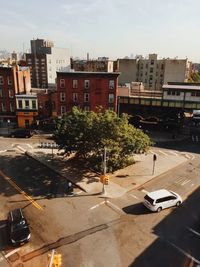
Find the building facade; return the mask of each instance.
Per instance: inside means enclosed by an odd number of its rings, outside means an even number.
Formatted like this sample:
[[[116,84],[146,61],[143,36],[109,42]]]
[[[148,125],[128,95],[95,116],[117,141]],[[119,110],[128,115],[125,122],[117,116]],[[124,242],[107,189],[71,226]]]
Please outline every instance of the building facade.
[[[90,60],[91,59],[83,60],[75,60],[71,59],[71,69],[75,70],[76,71],[100,72],[113,72],[113,66],[114,62],[106,57],[99,57],[99,58],[95,60],[96,59]]]
[[[59,72],[57,74],[57,102],[58,106],[57,111],[58,116],[62,115],[71,110],[73,106],[76,106],[83,110],[90,111],[96,111],[97,106],[100,106],[104,109],[108,109],[112,110],[117,111],[117,93],[118,79],[119,73],[115,72]]]
[[[170,59],[168,58],[158,59],[157,54],[149,54],[149,58],[125,59],[118,59],[118,69],[121,73],[119,80],[119,84],[124,85],[125,83],[138,82],[142,82],[146,90],[156,90],[161,91],[163,84],[167,84],[169,82],[187,82],[190,76],[192,69],[192,63],[187,60],[189,59]]]
[[[8,123],[6,122],[12,123],[16,123],[17,120],[16,115],[16,95],[18,94],[22,94],[29,93],[31,89],[30,78],[30,72],[29,68],[25,67],[13,66],[15,67],[0,67],[0,119],[1,125]]]
[[[55,48],[52,42],[41,39],[37,39],[35,40],[31,40],[31,53],[26,54],[26,60],[27,66],[29,66],[31,70],[31,83],[32,87],[39,88],[43,88],[56,87],[56,71],[65,71],[70,69],[70,61],[69,50],[65,48]]]

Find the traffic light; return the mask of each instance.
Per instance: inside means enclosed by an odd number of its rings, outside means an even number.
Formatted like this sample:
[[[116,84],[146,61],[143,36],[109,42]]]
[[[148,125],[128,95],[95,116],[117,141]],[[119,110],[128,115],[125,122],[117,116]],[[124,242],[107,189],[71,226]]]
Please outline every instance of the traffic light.
[[[62,263],[62,255],[60,254],[55,254],[53,260],[53,267],[60,267]]]

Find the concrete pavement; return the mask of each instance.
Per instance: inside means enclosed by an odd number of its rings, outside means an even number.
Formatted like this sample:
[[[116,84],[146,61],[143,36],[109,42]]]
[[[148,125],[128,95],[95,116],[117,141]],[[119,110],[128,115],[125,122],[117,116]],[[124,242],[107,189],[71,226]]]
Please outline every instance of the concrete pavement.
[[[114,198],[120,197],[128,191],[135,189],[141,186],[146,183],[150,180],[170,170],[187,161],[186,157],[171,154],[166,157],[157,155],[157,159],[155,162],[154,171],[153,168],[153,153],[148,153],[146,154],[134,155],[135,164],[129,166],[123,169],[117,171],[109,175],[110,180],[108,185],[105,186],[107,195],[107,197]],[[66,159],[59,155],[59,151],[56,149],[42,149],[37,146],[32,148],[28,147],[24,147],[23,145],[16,146],[29,156],[40,162],[49,168],[60,174],[68,180],[77,185],[81,190],[85,191],[88,195],[97,194],[101,194],[103,187],[100,181],[100,176],[90,171],[87,171],[80,166],[71,165],[70,161]],[[164,141],[172,141],[169,137],[169,139],[159,137],[159,142]]]

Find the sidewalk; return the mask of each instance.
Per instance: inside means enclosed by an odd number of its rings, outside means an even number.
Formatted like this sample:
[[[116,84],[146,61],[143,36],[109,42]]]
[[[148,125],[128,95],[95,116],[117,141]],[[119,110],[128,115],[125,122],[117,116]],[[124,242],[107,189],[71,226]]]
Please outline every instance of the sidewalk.
[[[154,174],[153,171],[153,155],[149,153],[149,154],[134,155],[135,164],[129,166],[123,169],[117,171],[109,175],[110,180],[108,185],[106,187],[107,196],[111,198],[119,197],[123,195],[128,191],[135,189],[141,186],[150,180],[170,170],[187,161],[187,159],[182,156],[171,155],[167,157],[157,157],[155,164]],[[68,160],[63,159],[62,157],[57,155],[58,150],[56,149],[53,150],[53,155],[51,149],[28,148],[24,148],[20,145],[17,147],[24,152],[29,156],[40,162],[49,168],[60,174],[68,180],[77,185],[81,190],[85,191],[88,195],[96,194],[100,194],[102,191],[102,184],[99,179],[99,175],[96,174],[89,171],[86,171],[79,166],[71,165]]]

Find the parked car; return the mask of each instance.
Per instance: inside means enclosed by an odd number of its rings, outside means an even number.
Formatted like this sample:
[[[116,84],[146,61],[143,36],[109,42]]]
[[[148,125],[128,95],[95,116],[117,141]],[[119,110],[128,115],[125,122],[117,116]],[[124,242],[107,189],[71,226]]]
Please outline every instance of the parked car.
[[[10,137],[15,138],[13,137],[25,138],[29,138],[33,135],[31,131],[28,129],[19,129],[17,130],[16,130],[10,133]]]
[[[162,189],[148,193],[144,198],[144,202],[143,203],[149,210],[154,211],[160,212],[163,209],[174,206],[179,206],[182,202],[182,200],[180,196],[176,193],[175,192],[164,189]]]
[[[16,209],[14,210],[9,212],[8,217],[8,222],[9,240],[10,240],[12,245],[16,246],[18,245],[22,245],[30,240],[31,234],[29,228],[28,223],[23,214],[21,209]]]

